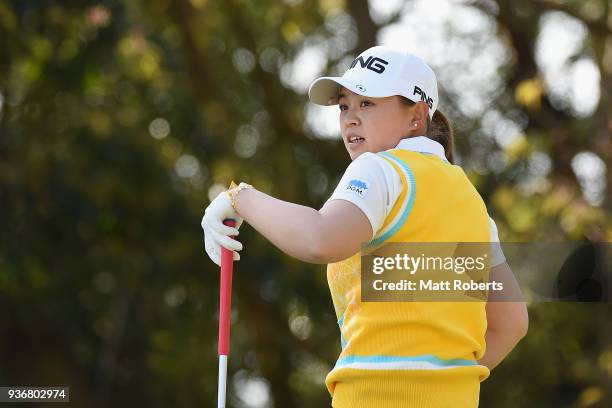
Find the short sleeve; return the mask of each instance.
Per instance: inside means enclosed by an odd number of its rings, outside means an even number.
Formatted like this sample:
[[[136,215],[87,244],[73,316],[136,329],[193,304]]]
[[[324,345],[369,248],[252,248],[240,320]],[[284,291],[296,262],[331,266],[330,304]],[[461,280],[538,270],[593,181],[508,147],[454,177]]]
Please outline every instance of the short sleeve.
[[[383,159],[375,154],[367,152],[355,159],[347,168],[338,185],[328,200],[344,200],[353,203],[366,215],[371,225],[373,233],[372,239],[381,227],[399,195],[397,183],[401,193],[401,181],[392,166]]]
[[[496,224],[492,218],[489,218],[490,222],[491,250],[491,267],[497,266],[505,262],[506,259],[501,248],[498,232]]]

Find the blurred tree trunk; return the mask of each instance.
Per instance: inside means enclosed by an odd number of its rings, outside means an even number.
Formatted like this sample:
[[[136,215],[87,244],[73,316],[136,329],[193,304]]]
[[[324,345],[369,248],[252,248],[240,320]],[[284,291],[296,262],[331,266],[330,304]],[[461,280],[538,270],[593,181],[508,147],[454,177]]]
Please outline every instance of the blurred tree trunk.
[[[357,28],[358,38],[356,49],[357,54],[373,46],[377,45],[377,35],[379,28],[372,19],[369,10],[368,1],[358,0],[349,0],[347,7],[349,13],[353,18],[355,20]]]
[[[536,79],[539,71],[535,58],[535,41],[537,37],[541,12],[535,9],[535,2],[527,0],[498,0],[499,10],[497,20],[501,30],[506,32],[512,48],[515,52],[514,68],[507,82],[510,95],[514,94],[523,81]],[[542,96],[541,104],[539,109],[524,109],[529,118],[527,133],[531,130],[545,132],[551,141],[551,152],[550,156],[553,163],[553,173],[558,177],[577,185],[571,165],[571,160],[575,151],[574,140],[576,130],[571,128],[572,118],[565,113],[554,108],[551,104],[545,92]]]

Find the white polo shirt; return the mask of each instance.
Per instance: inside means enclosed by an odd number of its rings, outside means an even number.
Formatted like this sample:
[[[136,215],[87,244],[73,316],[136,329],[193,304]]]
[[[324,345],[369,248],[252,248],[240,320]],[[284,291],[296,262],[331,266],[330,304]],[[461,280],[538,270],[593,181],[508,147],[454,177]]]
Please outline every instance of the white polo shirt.
[[[366,152],[353,161],[348,167],[335,190],[328,201],[339,199],[349,201],[361,209],[370,222],[374,237],[383,224],[385,219],[391,211],[401,193],[403,188],[400,177],[391,164],[381,157],[373,153]],[[446,161],[443,146],[437,142],[424,136],[402,139],[395,148],[436,155]],[[491,257],[491,266],[495,266],[505,262],[505,257],[499,244],[498,232],[495,222],[490,218],[492,250]],[[366,182],[357,189],[351,187],[356,180]]]

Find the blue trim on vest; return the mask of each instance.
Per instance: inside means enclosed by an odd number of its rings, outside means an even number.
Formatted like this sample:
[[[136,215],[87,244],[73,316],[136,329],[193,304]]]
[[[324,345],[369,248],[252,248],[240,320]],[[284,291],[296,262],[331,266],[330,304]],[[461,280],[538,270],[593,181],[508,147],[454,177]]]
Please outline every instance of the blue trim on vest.
[[[414,176],[409,166],[400,159],[386,152],[381,152],[380,154],[392,160],[405,170],[408,178],[408,182],[410,186],[410,192],[407,205],[398,222],[389,230],[381,236],[370,241],[367,245],[369,247],[378,245],[387,240],[392,236],[397,233],[399,229],[403,226],[414,205],[416,189],[416,184]]]
[[[382,363],[405,362],[427,362],[439,367],[458,366],[471,366],[480,365],[476,360],[455,359],[445,360],[430,354],[427,355],[415,356],[389,356],[381,355],[365,356],[351,355],[343,357],[337,360],[335,368],[337,368],[354,363]]]
[[[346,346],[346,341],[344,337],[342,332],[342,328],[344,321],[344,315],[338,320],[338,324],[340,329],[340,333],[341,347],[343,351]]]

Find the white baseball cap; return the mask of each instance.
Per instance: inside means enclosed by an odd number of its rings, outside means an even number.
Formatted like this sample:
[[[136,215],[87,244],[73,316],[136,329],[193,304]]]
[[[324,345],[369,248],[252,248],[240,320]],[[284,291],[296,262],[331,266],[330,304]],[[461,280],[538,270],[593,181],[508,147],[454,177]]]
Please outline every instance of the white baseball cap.
[[[338,90],[340,85],[360,95],[372,97],[385,97],[397,95],[403,96],[414,102],[424,101],[429,107],[429,115],[432,119],[439,102],[436,76],[432,69],[420,58],[409,53],[401,51],[385,46],[375,46],[361,53],[351,64],[342,77],[322,77],[314,80],[309,89],[309,98],[313,103],[321,105],[331,105],[338,104]]]

